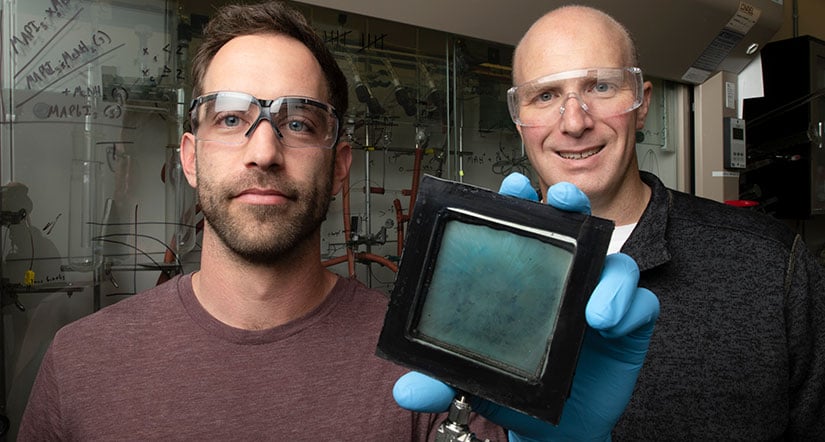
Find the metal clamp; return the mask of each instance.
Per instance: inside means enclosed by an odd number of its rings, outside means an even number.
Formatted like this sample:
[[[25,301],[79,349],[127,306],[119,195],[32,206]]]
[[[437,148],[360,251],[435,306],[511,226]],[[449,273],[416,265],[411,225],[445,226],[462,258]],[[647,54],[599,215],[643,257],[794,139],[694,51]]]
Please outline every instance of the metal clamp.
[[[465,396],[460,395],[454,398],[449,409],[448,416],[441,424],[437,430],[435,441],[438,442],[491,442],[487,439],[482,440],[478,438],[470,431],[468,423],[471,411],[471,406],[466,400]]]

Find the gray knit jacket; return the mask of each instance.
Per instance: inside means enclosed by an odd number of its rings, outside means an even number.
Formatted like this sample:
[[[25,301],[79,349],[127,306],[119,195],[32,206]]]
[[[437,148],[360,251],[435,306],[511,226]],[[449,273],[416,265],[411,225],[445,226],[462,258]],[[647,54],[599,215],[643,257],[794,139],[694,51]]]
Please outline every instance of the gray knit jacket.
[[[661,301],[661,313],[631,403],[614,431],[614,441],[704,441],[825,440],[825,271],[802,242],[786,225],[766,215],[667,189],[656,176],[642,171],[642,180],[653,189],[650,203],[622,250],[636,260],[642,273],[639,285],[655,292]]]

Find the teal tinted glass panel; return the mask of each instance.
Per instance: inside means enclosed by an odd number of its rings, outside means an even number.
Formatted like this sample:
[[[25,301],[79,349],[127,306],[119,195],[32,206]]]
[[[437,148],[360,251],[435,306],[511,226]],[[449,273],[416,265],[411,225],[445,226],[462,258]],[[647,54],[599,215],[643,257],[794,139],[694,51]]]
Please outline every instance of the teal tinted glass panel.
[[[446,223],[431,282],[415,329],[420,339],[443,346],[464,357],[482,361],[533,380],[540,376],[556,323],[565,281],[570,269],[573,257],[572,245],[562,247],[527,236],[485,226],[452,220]]]

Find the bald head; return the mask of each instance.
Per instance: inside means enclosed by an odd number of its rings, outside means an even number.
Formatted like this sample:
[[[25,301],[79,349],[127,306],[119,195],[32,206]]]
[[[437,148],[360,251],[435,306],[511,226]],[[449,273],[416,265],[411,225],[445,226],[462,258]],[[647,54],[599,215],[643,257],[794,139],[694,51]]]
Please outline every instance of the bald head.
[[[520,84],[535,78],[536,74],[543,75],[575,69],[594,67],[623,67],[636,66],[638,62],[635,46],[627,29],[620,23],[607,14],[597,9],[585,6],[576,5],[561,7],[549,12],[537,20],[527,31],[517,46],[513,58],[513,74],[514,84]]]

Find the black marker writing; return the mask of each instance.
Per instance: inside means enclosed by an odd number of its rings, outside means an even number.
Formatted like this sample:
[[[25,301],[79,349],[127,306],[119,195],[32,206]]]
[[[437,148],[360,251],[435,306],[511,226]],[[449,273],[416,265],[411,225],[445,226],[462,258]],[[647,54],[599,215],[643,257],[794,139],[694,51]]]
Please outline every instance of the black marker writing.
[[[60,59],[46,61],[42,63],[26,75],[26,88],[31,89],[36,86],[46,82],[76,67],[76,64],[89,56],[97,54],[100,48],[111,43],[113,41],[105,31],[98,30],[89,38],[90,42],[82,40],[69,49],[62,52]]]
[[[49,25],[44,21],[39,21],[32,20],[25,25],[19,35],[14,35],[11,39],[11,45],[15,55],[19,55],[21,47],[28,47],[31,42],[34,41],[38,34],[49,29]]]
[[[71,0],[51,0],[51,7],[47,8],[45,12],[50,17],[63,17],[65,11],[70,9]]]
[[[61,93],[66,96],[79,97],[102,97],[102,90],[100,85],[93,85],[95,86],[88,87],[76,86],[73,90],[69,88],[65,88]]]
[[[89,116],[93,118],[98,117],[94,109],[91,105],[83,104],[73,104],[71,105],[66,105],[62,106],[58,105],[50,105],[48,111],[46,118],[72,118]]]

